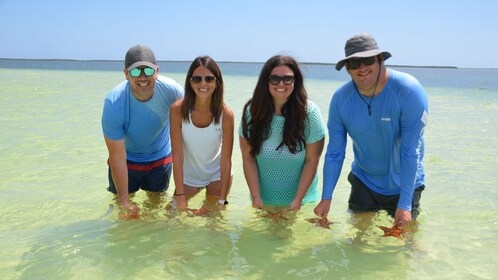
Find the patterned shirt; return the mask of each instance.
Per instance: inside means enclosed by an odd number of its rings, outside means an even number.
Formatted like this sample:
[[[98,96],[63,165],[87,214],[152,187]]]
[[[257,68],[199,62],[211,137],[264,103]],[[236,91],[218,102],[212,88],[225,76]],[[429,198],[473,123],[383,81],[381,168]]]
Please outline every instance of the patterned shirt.
[[[271,124],[271,130],[269,138],[263,141],[260,152],[256,157],[259,179],[259,185],[260,194],[264,204],[269,205],[289,205],[295,197],[300,179],[306,156],[306,151],[305,147],[299,152],[292,154],[285,145],[276,150],[282,139],[285,117],[274,115]],[[307,105],[307,116],[305,122],[305,138],[306,144],[312,144],[324,138],[325,134],[325,126],[319,108],[312,102],[308,100]],[[315,173],[315,177],[304,198],[302,203],[316,202],[319,198],[319,193],[317,189],[318,175]],[[239,135],[243,137],[242,130],[242,125],[239,128]],[[250,110],[247,110],[246,118],[250,118]]]

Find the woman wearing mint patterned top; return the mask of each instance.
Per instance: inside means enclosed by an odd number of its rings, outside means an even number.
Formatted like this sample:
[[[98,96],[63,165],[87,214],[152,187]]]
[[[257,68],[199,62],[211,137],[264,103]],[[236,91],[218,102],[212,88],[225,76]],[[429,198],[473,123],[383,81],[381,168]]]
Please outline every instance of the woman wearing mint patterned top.
[[[242,120],[239,131],[244,173],[251,194],[253,207],[261,209],[266,205],[279,206],[289,206],[290,210],[299,210],[303,203],[316,202],[319,198],[317,187],[317,169],[321,153],[324,146],[325,128],[319,108],[307,98],[307,93],[304,87],[303,76],[295,59],[289,56],[274,56],[267,61],[262,69],[252,97],[244,106]]]

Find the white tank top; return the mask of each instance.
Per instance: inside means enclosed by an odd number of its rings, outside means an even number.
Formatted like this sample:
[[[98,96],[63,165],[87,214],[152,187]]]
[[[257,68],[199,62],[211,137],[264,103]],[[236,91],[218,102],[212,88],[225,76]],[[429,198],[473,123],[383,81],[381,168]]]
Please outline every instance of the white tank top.
[[[210,184],[211,182],[220,180],[220,167],[222,140],[222,126],[223,114],[221,114],[219,123],[215,125],[214,119],[208,127],[202,128],[196,127],[191,120],[191,114],[189,114],[190,122],[183,121],[182,126],[183,152],[183,162],[184,184],[193,187],[204,187]]]

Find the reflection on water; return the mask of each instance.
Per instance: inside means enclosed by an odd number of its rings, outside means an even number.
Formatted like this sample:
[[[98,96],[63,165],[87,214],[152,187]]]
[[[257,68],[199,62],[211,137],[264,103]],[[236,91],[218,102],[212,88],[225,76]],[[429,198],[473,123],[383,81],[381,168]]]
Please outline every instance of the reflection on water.
[[[1,165],[0,202],[2,218],[0,233],[2,237],[0,271],[3,279],[36,279],[48,274],[51,279],[91,278],[96,279],[140,279],[163,278],[195,279],[201,277],[208,279],[253,279],[410,278],[493,278],[498,272],[490,260],[496,257],[498,227],[497,182],[498,150],[498,132],[494,127],[498,120],[498,87],[489,80],[489,72],[496,78],[497,70],[447,69],[412,69],[426,85],[430,103],[430,119],[426,134],[426,153],[427,187],[422,196],[422,214],[402,240],[384,236],[378,225],[389,226],[393,219],[383,212],[371,215],[352,215],[346,211],[349,186],[345,178],[340,178],[329,218],[333,223],[328,230],[305,221],[313,216],[313,205],[306,205],[297,213],[286,213],[283,219],[273,219],[260,210],[252,209],[243,175],[239,148],[236,140],[233,155],[234,181],[226,211],[213,211],[206,217],[167,209],[171,199],[171,189],[161,199],[151,200],[141,191],[133,199],[143,209],[139,219],[121,219],[112,195],[106,191],[107,178],[106,151],[101,132],[100,119],[103,101],[107,91],[122,80],[122,72],[112,64],[82,65],[75,61],[72,67],[55,63],[41,67],[8,67],[0,60],[0,161]],[[223,64],[227,103],[235,111],[237,128],[243,104],[251,95],[259,70],[260,64]],[[327,65],[306,65],[304,71],[307,76],[306,85],[311,99],[320,106],[325,121],[331,94],[346,78]],[[183,84],[184,64],[165,63],[161,67],[162,72]],[[204,192],[192,199],[189,206],[197,209],[203,205]],[[352,155],[348,153],[344,174],[348,171]]]

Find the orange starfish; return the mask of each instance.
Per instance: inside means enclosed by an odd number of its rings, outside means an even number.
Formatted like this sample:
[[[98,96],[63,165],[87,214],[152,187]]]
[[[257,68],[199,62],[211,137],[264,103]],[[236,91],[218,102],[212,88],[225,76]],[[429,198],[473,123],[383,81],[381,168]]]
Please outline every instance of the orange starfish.
[[[395,225],[391,228],[390,228],[383,226],[377,226],[384,231],[384,235],[382,236],[393,236],[399,239],[403,240],[401,234],[408,232],[407,230],[401,229],[396,226],[398,225]]]
[[[130,213],[120,213],[119,216],[121,219],[138,219],[140,216],[138,212],[132,212]]]
[[[304,219],[307,221],[318,226],[328,229],[330,229],[330,225],[334,223],[329,221],[328,220],[326,217],[321,217],[319,218],[314,218]]]
[[[202,208],[196,209],[187,208],[186,210],[190,212],[196,216],[200,216],[207,217],[209,215],[209,211],[205,208],[201,207]]]
[[[288,211],[286,210],[282,210],[284,211],[276,212],[266,211],[267,213],[262,216],[264,217],[268,217],[272,219],[274,221],[272,222],[278,223],[280,220],[285,219],[283,220],[287,220],[289,219],[283,216],[283,214]]]

